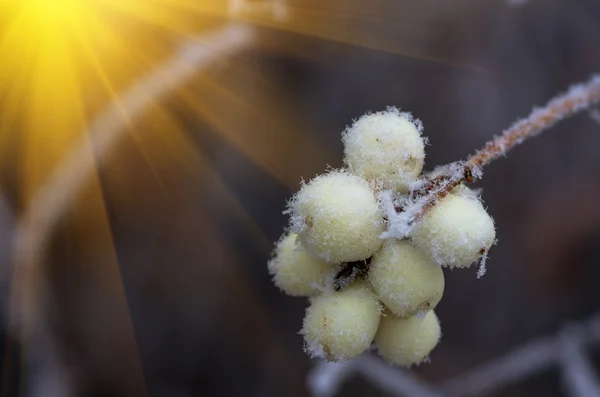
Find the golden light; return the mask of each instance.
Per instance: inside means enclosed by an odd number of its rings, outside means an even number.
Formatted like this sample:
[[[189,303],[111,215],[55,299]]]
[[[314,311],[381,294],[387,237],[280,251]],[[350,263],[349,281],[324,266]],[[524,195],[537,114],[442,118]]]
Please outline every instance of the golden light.
[[[70,19],[77,16],[78,12],[86,3],[74,0],[56,0],[52,1],[46,0],[31,0],[29,3],[25,3],[24,7],[30,9],[32,13],[38,15],[42,19],[52,20],[56,21],[62,19]]]
[[[120,0],[5,0],[0,3],[0,105],[0,154],[9,149],[9,142],[18,139],[22,167],[27,179],[21,182],[21,197],[24,205],[68,149],[85,129],[86,125],[109,103],[119,100],[120,92],[171,54],[183,37],[191,37],[222,23],[226,8],[224,2],[215,2],[209,6],[186,0]]]
[[[152,97],[161,86],[170,77],[155,73],[180,50],[181,43],[225,24],[226,2],[214,2],[209,6],[186,0],[0,0],[0,159],[3,176],[13,180],[11,199],[21,213],[15,245],[26,249],[15,253],[16,263],[12,287],[12,321],[26,343],[30,325],[38,321],[42,311],[39,295],[43,287],[44,252],[51,239],[54,224],[68,216],[79,249],[97,249],[104,253],[105,259],[95,272],[106,296],[116,302],[114,323],[119,335],[126,339],[126,353],[138,364],[129,369],[134,377],[141,377],[136,345],[116,255],[102,187],[100,182],[96,145],[103,144],[108,147],[116,133],[139,139],[132,113],[140,113],[139,102],[150,108],[158,98]],[[158,117],[156,127],[174,151],[185,150],[182,129],[171,117]],[[159,82],[136,88],[139,80],[149,75],[160,76]],[[147,156],[148,167],[154,167],[154,160]],[[145,153],[149,150],[140,142],[140,151]]]

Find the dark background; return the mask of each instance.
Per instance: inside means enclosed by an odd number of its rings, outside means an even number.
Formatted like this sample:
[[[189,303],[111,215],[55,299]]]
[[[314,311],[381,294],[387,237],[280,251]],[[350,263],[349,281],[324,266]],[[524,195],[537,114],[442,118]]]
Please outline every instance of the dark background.
[[[110,250],[94,238],[94,219],[86,219],[86,193],[56,229],[43,269],[53,294],[40,328],[56,346],[62,373],[82,396],[307,396],[305,377],[312,364],[302,350],[300,330],[306,300],[282,295],[271,282],[265,264],[287,221],[282,211],[302,178],[309,179],[329,166],[342,166],[341,132],[356,116],[392,105],[411,112],[423,121],[428,139],[426,169],[464,157],[559,91],[600,71],[600,2],[595,0],[533,0],[517,8],[500,1],[291,1],[291,14],[302,18],[294,28],[259,26],[259,44],[195,77],[181,89],[198,97],[206,114],[193,109],[176,91],[160,102],[186,132],[186,144],[194,147],[194,161],[183,160],[180,152],[166,150],[151,112],[134,121],[145,134],[143,153],[135,139],[125,139],[108,161],[99,159],[99,177],[130,317],[116,316],[111,281],[99,272]],[[443,341],[431,355],[431,363],[414,369],[419,375],[435,384],[541,335],[553,333],[568,321],[584,320],[600,308],[600,126],[585,111],[519,147],[489,167],[478,186],[497,227],[498,244],[490,252],[487,275],[478,281],[475,269],[446,271],[446,292],[437,310],[443,329]],[[24,349],[13,336],[6,336],[3,357],[3,396],[17,395],[35,375],[44,372],[43,363],[19,364]],[[558,371],[550,371],[492,395],[497,396],[562,396]],[[0,256],[6,274],[10,274],[10,236],[14,221],[10,178],[5,177],[6,204],[2,210],[3,225]],[[341,391],[344,396],[371,396],[383,394],[360,380],[353,380]],[[122,318],[130,319],[138,357],[130,356],[132,337],[123,333]]]

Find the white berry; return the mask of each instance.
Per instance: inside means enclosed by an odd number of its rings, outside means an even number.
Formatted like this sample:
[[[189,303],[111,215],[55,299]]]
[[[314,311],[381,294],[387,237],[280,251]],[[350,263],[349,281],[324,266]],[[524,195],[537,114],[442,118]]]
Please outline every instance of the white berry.
[[[384,222],[374,192],[368,182],[361,178],[343,171],[333,171],[317,177],[304,185],[289,203],[292,231],[298,233],[298,239],[309,251],[318,257],[329,262],[337,263],[361,260],[368,258],[382,245],[382,241],[379,237],[384,230]]]
[[[305,342],[307,352],[313,357],[322,357],[330,361],[343,361],[355,357],[368,349],[377,332],[380,319],[380,306],[375,296],[364,282],[355,282],[342,291],[317,296],[311,299],[311,303],[306,312],[302,332]]]
[[[419,120],[414,120],[410,114],[402,113],[395,108],[388,108],[388,110],[362,116],[342,134],[342,140],[344,144],[345,162],[351,171],[368,179],[373,179],[379,182],[383,188],[392,189],[403,193],[408,191],[408,186],[422,171],[425,156],[424,147],[424,140],[421,135],[422,125]]]
[[[423,362],[429,355],[439,341],[441,334],[441,328],[437,317],[434,311],[430,311],[424,317],[416,316],[405,318],[400,318],[392,315],[382,316],[379,329],[375,338],[375,342],[379,354],[387,361],[392,364],[400,366],[409,366]]]
[[[495,230],[493,220],[484,208],[480,200],[467,187],[459,187],[455,191],[439,201],[434,207],[429,210],[415,226],[411,234],[412,241],[420,248],[429,255],[433,261],[443,266],[460,268],[467,267],[487,253],[495,240]]]
[[[269,271],[273,276],[273,281],[282,291],[291,296],[310,296],[324,291],[329,287],[333,285],[333,279],[338,267],[331,264],[314,256],[308,252],[296,242],[297,235],[291,232],[278,242],[275,252],[274,258],[268,264]]]
[[[394,315],[401,317],[408,317],[420,313],[426,312],[436,307],[442,297],[445,285],[443,272],[440,266],[433,262],[418,248],[406,240],[389,240],[373,257],[370,263],[369,279],[379,298]]]

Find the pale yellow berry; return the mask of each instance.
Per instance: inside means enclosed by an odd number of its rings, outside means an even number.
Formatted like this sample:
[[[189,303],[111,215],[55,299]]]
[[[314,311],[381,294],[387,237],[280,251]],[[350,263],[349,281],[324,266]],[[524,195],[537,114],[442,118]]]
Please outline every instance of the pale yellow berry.
[[[384,230],[384,222],[374,192],[368,182],[361,178],[343,171],[333,171],[317,177],[303,186],[290,202],[291,221],[292,231],[298,233],[298,239],[309,251],[318,257],[332,263],[337,263],[361,260],[368,258],[382,245],[382,241],[379,237]]]
[[[378,301],[364,281],[357,281],[341,291],[317,296],[311,299],[311,303],[306,312],[302,332],[304,336],[306,349],[309,354],[314,357],[322,357],[330,361],[343,361],[356,356],[368,349],[376,334],[380,319],[380,306]]]
[[[435,263],[449,267],[467,267],[487,253],[495,240],[495,230],[493,220],[487,212],[479,199],[467,187],[459,187],[456,191],[440,200],[433,208],[429,210],[415,226],[411,234],[412,241],[427,254]]]
[[[433,262],[418,248],[406,240],[389,240],[373,257],[370,263],[369,279],[378,297],[393,314],[400,317],[407,317],[420,313],[426,312],[436,307],[442,297],[445,285],[443,272],[440,266]]]
[[[345,162],[351,171],[368,179],[375,179],[385,188],[407,193],[409,184],[421,173],[424,163],[425,154],[424,147],[424,140],[421,135],[422,125],[419,120],[414,120],[410,114],[400,112],[395,108],[388,108],[388,110],[362,116],[350,127],[343,133],[342,140],[344,144]]]
[[[375,342],[379,354],[387,361],[392,364],[400,366],[409,366],[423,362],[429,355],[439,341],[441,334],[441,328],[437,317],[433,311],[429,311],[424,317],[420,316],[415,316],[407,318],[400,318],[392,315],[382,316],[379,329],[375,338]]]
[[[291,296],[311,296],[332,287],[334,278],[338,267],[314,256],[308,252],[296,241],[297,237],[296,233],[290,233],[278,242],[275,252],[274,258],[268,264],[269,271],[273,276],[273,281],[282,291]]]

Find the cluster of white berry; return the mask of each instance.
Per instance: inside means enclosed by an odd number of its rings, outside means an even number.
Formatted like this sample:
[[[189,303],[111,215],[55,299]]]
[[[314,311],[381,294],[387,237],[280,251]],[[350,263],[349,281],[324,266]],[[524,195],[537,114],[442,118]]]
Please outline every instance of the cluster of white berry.
[[[290,229],[277,244],[274,257],[268,264],[276,286],[289,295],[311,297],[302,329],[308,354],[334,361],[343,361],[361,354],[374,342],[380,355],[395,365],[408,366],[422,362],[437,344],[441,334],[439,322],[433,310],[443,296],[444,278],[442,267],[467,267],[485,255],[495,240],[494,224],[476,194],[462,185],[443,198],[416,223],[407,239],[381,239],[388,222],[378,198],[382,191],[408,197],[423,180],[419,179],[424,163],[425,143],[420,122],[394,108],[363,116],[343,133],[346,169],[330,171],[305,183],[289,202]]]

